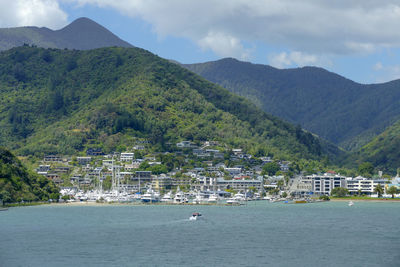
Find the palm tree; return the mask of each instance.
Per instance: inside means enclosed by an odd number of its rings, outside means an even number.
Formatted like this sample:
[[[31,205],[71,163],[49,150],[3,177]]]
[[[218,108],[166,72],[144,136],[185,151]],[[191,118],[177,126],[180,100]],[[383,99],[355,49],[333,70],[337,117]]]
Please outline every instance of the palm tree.
[[[378,194],[378,197],[381,197],[384,192],[384,190],[381,185],[382,184],[378,184],[374,189],[374,192]]]

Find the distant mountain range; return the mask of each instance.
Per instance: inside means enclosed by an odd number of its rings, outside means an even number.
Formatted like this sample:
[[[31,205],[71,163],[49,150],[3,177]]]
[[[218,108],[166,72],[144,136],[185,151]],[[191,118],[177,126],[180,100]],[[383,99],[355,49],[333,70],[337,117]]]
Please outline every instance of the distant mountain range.
[[[0,51],[9,49],[13,47],[21,46],[25,44],[34,45],[39,47],[50,48],[87,50],[96,48],[117,46],[118,47],[133,47],[132,45],[122,40],[102,26],[87,18],[79,18],[60,30],[53,31],[53,30],[43,27],[42,28],[32,27],[0,28]]]
[[[239,95],[246,97],[267,112],[293,123],[299,124],[306,129],[348,150],[356,150],[366,144],[400,118],[400,80],[379,84],[363,85],[352,81],[323,69],[314,67],[307,67],[291,69],[277,69],[270,66],[238,61],[238,60],[227,58],[212,62],[184,65],[183,66],[212,82],[216,83]]]

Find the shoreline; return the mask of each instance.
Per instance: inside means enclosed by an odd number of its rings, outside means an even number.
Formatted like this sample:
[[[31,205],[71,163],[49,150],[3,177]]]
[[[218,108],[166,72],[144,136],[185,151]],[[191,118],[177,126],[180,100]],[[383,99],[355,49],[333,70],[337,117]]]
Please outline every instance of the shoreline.
[[[186,203],[164,203],[160,202],[154,203],[129,202],[124,203],[118,202],[109,202],[111,203],[103,202],[71,202],[67,203],[52,203],[48,205],[53,206],[242,206],[240,205],[233,205],[222,203],[206,203],[202,204]]]
[[[381,199],[366,199],[348,198],[341,198],[343,199],[336,198],[332,198],[334,199],[330,199],[330,201],[337,202],[346,202],[350,201],[357,202],[383,202],[388,203],[386,202],[400,203],[400,199],[383,198]]]

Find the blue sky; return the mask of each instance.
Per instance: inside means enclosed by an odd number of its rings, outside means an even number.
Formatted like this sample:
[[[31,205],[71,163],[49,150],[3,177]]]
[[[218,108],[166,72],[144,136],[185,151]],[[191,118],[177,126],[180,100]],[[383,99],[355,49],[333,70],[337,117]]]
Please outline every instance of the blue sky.
[[[80,17],[87,17],[104,26],[124,40],[134,45],[148,50],[162,57],[185,63],[203,62],[227,57],[231,57],[250,62],[270,65],[280,68],[289,68],[307,66],[319,66],[361,83],[371,83],[384,82],[400,78],[400,36],[397,31],[400,27],[400,0],[337,0],[333,1],[315,0],[260,0],[256,1],[236,0],[81,0],[0,0],[0,27],[33,26],[45,26],[52,29],[59,29]]]

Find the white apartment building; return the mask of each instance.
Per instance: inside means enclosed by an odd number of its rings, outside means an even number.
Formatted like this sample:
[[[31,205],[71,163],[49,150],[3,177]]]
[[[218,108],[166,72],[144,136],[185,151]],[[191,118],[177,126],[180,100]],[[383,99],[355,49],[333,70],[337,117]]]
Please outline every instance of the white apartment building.
[[[346,177],[337,175],[333,175],[326,173],[323,175],[317,175],[307,176],[306,175],[305,180],[311,180],[312,192],[314,192],[314,194],[323,195],[330,195],[332,190],[333,189],[339,187],[346,187]]]
[[[383,180],[375,180],[369,179],[362,177],[358,176],[360,177],[346,179],[346,182],[347,188],[350,194],[356,194],[360,193],[369,195],[374,194],[374,190],[379,183],[384,189],[385,187],[385,181]]]

